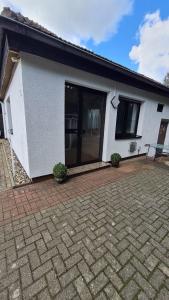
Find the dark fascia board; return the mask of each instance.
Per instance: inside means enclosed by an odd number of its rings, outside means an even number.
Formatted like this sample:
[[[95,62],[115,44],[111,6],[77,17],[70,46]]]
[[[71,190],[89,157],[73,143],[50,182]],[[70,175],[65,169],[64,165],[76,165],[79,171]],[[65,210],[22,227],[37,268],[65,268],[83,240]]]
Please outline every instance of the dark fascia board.
[[[169,97],[169,88],[160,83],[148,78],[148,77],[141,75],[109,60],[80,47],[72,44],[61,39],[45,33],[14,20],[1,16],[0,17],[0,52],[1,58],[3,53],[3,47],[4,35],[6,34],[10,35],[11,40],[16,38],[14,36],[19,36],[23,38],[25,42],[25,48],[23,50],[23,44],[19,43],[19,38],[17,43],[13,46],[11,41],[11,47],[19,47],[16,49],[12,49],[10,50],[25,51],[38,55],[36,49],[36,44],[40,43],[41,46],[49,50],[54,49],[61,53],[64,58],[69,56],[69,60],[63,59],[63,62],[59,62],[66,64],[71,65],[70,58],[74,58],[74,62],[73,65],[77,68],[85,70],[84,64],[87,63],[86,67],[86,71],[121,82],[125,83],[131,86],[134,86],[141,89],[159,94],[164,96]],[[30,41],[35,48],[28,49]],[[39,52],[39,56],[43,56],[45,55]],[[90,65],[94,68],[90,70]],[[75,60],[77,61],[75,66]],[[40,49],[42,47],[37,47]],[[53,57],[54,61],[56,59]],[[96,72],[99,70],[99,73]],[[52,60],[52,54],[51,57]]]

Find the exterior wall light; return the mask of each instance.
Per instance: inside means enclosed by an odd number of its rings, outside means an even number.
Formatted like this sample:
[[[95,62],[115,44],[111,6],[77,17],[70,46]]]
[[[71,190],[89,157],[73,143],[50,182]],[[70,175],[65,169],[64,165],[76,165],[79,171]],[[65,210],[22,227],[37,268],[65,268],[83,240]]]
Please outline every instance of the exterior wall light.
[[[118,98],[117,99],[116,95],[111,99],[111,103],[114,109],[117,109],[120,102]]]

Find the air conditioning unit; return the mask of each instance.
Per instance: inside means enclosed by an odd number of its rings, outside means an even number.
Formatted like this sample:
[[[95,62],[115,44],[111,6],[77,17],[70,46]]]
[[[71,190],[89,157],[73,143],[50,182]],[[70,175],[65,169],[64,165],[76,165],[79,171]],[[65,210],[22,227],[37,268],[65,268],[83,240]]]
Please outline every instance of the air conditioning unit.
[[[129,152],[132,153],[136,151],[137,147],[137,142],[131,142],[129,145]]]

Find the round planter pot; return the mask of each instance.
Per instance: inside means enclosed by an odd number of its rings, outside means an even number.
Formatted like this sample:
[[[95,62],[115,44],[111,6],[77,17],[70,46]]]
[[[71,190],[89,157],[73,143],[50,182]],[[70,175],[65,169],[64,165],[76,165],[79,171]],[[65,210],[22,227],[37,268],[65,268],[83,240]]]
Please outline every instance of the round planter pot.
[[[112,167],[114,167],[118,168],[119,166],[119,162],[112,162]]]
[[[55,177],[56,182],[60,184],[66,181],[67,177],[68,176],[66,176],[61,178]]]

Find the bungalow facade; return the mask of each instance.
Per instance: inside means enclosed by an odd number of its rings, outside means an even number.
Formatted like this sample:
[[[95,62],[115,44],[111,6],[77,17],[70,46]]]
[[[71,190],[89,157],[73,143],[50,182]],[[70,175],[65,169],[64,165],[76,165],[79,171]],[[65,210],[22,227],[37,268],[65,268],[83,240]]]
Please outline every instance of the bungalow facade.
[[[145,144],[158,143],[169,144],[169,131],[168,127],[169,117],[169,89],[163,85],[157,82],[97,55],[87,50],[65,41],[59,38],[40,26],[32,22],[28,24],[24,18],[19,18],[16,13],[15,20],[5,16],[0,16],[0,96],[2,105],[5,137],[10,141],[11,145],[23,167],[30,178],[51,174],[54,163],[61,162],[69,166],[73,166],[100,161],[108,162],[112,153],[119,152],[123,158],[145,154],[146,150]]]

